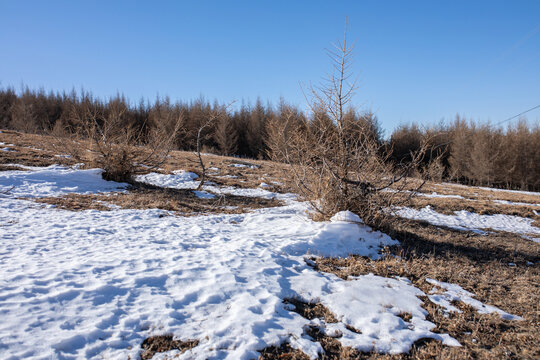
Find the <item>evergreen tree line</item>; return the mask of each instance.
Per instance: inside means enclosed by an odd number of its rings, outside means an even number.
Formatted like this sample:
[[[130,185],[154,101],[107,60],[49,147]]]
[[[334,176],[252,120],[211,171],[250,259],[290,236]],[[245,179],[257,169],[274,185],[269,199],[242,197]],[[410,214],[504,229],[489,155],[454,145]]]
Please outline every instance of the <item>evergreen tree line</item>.
[[[106,100],[96,98],[88,91],[55,93],[26,88],[19,92],[9,88],[0,88],[0,128],[10,129],[31,133],[45,134],[61,130],[72,129],[76,124],[73,120],[91,116],[98,122],[112,116],[119,117],[125,124],[139,129],[143,133],[153,126],[172,127],[180,121],[181,127],[175,142],[175,149],[191,151],[195,150],[199,131],[210,117],[215,119],[210,126],[204,127],[201,137],[204,152],[262,159],[269,158],[269,144],[280,140],[275,129],[301,129],[315,133],[328,130],[330,118],[324,111],[315,109],[310,115],[283,100],[276,106],[264,105],[259,98],[254,105],[242,104],[231,109],[217,102],[212,103],[202,98],[189,102],[172,102],[167,98],[159,98],[152,102],[142,100],[136,104],[131,103],[121,94]],[[540,190],[540,128],[538,124],[531,126],[523,119],[504,129],[463,119],[459,116],[449,124],[442,124],[429,128],[423,128],[415,124],[399,126],[386,141],[383,137],[383,132],[375,116],[371,112],[359,113],[350,109],[345,116],[356,125],[351,136],[368,136],[377,142],[389,161],[398,166],[405,164],[411,160],[411,154],[421,148],[423,142],[428,138],[429,148],[418,171],[427,174],[435,180],[452,180],[467,184],[492,186],[506,188],[532,190]]]

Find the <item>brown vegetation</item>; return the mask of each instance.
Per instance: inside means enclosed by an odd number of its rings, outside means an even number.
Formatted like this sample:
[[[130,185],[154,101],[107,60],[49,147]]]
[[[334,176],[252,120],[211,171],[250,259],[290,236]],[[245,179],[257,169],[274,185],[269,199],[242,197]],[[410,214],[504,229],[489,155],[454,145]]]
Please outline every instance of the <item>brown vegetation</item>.
[[[111,205],[126,209],[160,209],[175,212],[183,216],[218,213],[225,213],[234,214],[260,208],[279,206],[283,204],[279,200],[230,195],[218,195],[213,199],[206,199],[197,197],[192,190],[162,188],[142,184],[124,193],[92,194],[93,195],[73,194],[57,197],[36,198],[35,202],[50,204],[66,210],[76,211],[93,209],[103,211],[111,210]]]
[[[319,217],[327,219],[339,211],[348,210],[358,214],[366,224],[377,227],[388,221],[389,217],[386,209],[397,205],[401,199],[400,195],[406,186],[410,172],[418,166],[425,152],[425,140],[417,151],[412,155],[409,164],[394,166],[388,159],[388,151],[381,140],[376,119],[370,112],[359,116],[350,105],[356,88],[355,82],[351,80],[350,70],[353,47],[347,46],[346,32],[343,42],[335,45],[335,52],[329,52],[333,65],[333,70],[326,82],[319,86],[313,86],[309,88],[312,117],[304,126],[290,126],[290,119],[294,120],[294,113],[289,111],[286,122],[273,124],[268,143],[274,160],[287,163],[295,181],[296,192],[308,201]],[[392,186],[394,192],[386,191]]]
[[[524,119],[509,125],[506,129],[466,120],[457,116],[454,122],[423,128],[415,124],[399,126],[391,135],[388,141],[383,140],[382,131],[373,113],[357,114],[350,112],[346,115],[354,117],[365,127],[361,131],[374,135],[388,156],[387,160],[394,165],[411,163],[411,153],[415,153],[422,147],[423,139],[431,139],[424,160],[415,169],[420,172],[427,171],[432,180],[451,180],[469,184],[528,190],[540,190],[540,184],[540,126],[527,124]],[[189,103],[181,102],[172,103],[168,98],[158,99],[153,103],[143,102],[132,104],[120,94],[106,101],[94,98],[89,92],[46,93],[42,90],[34,91],[27,88],[18,92],[11,88],[1,88],[0,93],[0,128],[40,134],[54,130],[70,128],[74,120],[90,106],[105,119],[121,110],[121,119],[125,127],[135,129],[147,143],[146,135],[156,129],[172,129],[180,118],[180,128],[174,140],[174,149],[193,151],[197,146],[198,129],[215,113],[222,111],[223,106],[216,102],[212,104],[202,97]],[[200,147],[202,151],[260,159],[275,156],[270,149],[280,133],[287,139],[290,132],[310,127],[312,132],[321,134],[335,114],[319,109],[306,116],[298,107],[287,104],[283,99],[277,106],[267,105],[258,98],[255,105],[243,104],[233,111],[228,111],[210,126],[206,127],[201,135]]]
[[[377,262],[357,256],[344,259],[316,259],[317,268],[321,271],[332,272],[345,279],[349,276],[371,273],[383,276],[405,276],[426,293],[433,288],[424,279],[431,278],[457,284],[474,293],[480,301],[500,308],[510,313],[524,317],[525,321],[504,321],[497,315],[482,315],[464,305],[458,305],[464,312],[445,317],[442,309],[425,299],[425,306],[430,319],[437,327],[435,331],[448,333],[463,344],[463,348],[448,348],[434,341],[423,341],[414,345],[409,354],[395,355],[363,354],[351,349],[341,347],[339,341],[322,335],[316,328],[308,329],[310,336],[320,341],[327,354],[325,359],[417,359],[438,358],[442,359],[487,358],[533,359],[540,357],[540,350],[536,340],[540,325],[538,305],[540,301],[540,245],[510,233],[491,233],[487,236],[440,228],[423,222],[398,222],[388,233],[402,242],[402,247],[389,249],[386,257]],[[189,191],[142,187],[125,193],[105,195],[70,195],[65,197],[41,200],[74,210],[90,208],[104,210],[112,204],[127,208],[160,208],[186,214],[245,210],[262,206],[277,206],[278,202],[256,198],[226,197],[223,204],[215,204],[216,199],[198,199]],[[497,199],[535,204],[540,203],[539,195],[531,193],[497,192],[486,189],[447,184],[439,184],[427,181],[421,191],[460,196],[477,201],[447,198],[415,198],[412,203],[419,206],[431,205],[441,211],[468,209],[475,212],[516,214],[527,217],[535,207],[498,204],[490,200]],[[203,155],[209,167],[209,180],[219,184],[243,187],[257,187],[263,180],[272,185],[274,180],[282,185],[276,185],[279,190],[288,189],[283,174],[284,164],[258,160],[243,161],[235,158],[210,155]],[[5,131],[0,134],[0,141],[13,144],[17,151],[2,153],[1,163],[22,163],[26,165],[46,165],[59,162],[69,164],[75,160],[56,156],[48,137]],[[159,171],[166,172],[178,169],[197,170],[197,155],[192,152],[173,151]],[[304,354],[284,343],[279,347],[272,347],[262,350],[262,359],[306,359]],[[320,304],[297,304],[296,308],[306,317],[316,317],[332,321],[332,314]],[[220,206],[239,206],[239,210],[220,209]],[[418,187],[415,180],[411,180],[411,189]],[[230,166],[241,163],[247,167]]]
[[[193,348],[199,344],[198,340],[186,340],[188,341],[174,340],[173,335],[161,335],[159,336],[152,336],[144,340],[141,346],[143,350],[141,354],[141,360],[148,360],[152,359],[155,354],[161,352],[165,352],[173,350],[178,350],[182,353],[188,350]]]

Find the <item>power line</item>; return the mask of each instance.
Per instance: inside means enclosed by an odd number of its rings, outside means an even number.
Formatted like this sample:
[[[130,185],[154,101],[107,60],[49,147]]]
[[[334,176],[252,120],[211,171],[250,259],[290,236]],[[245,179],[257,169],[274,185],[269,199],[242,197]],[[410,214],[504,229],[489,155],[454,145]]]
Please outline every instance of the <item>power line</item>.
[[[499,122],[494,125],[495,126],[499,125],[505,122],[509,121],[522,115],[538,108],[540,108],[540,105],[538,105],[536,106],[518,114],[507,119],[503,120]]]

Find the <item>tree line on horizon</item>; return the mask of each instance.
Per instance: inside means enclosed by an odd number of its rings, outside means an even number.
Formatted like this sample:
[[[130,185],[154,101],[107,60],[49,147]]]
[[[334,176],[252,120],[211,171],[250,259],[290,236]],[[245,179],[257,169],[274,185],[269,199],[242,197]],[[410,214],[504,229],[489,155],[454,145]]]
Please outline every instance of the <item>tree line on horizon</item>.
[[[312,114],[307,115],[298,107],[281,100],[277,106],[264,105],[259,98],[254,104],[243,104],[232,109],[216,101],[212,103],[201,97],[190,102],[172,102],[167,98],[157,98],[154,102],[142,101],[134,105],[121,94],[106,100],[95,97],[89,91],[51,92],[26,88],[19,92],[9,87],[0,89],[0,128],[9,129],[30,133],[47,134],[69,131],[76,125],[72,119],[90,116],[98,123],[108,117],[119,117],[124,124],[140,129],[142,133],[155,126],[165,127],[180,123],[180,127],[175,140],[174,149],[191,151],[195,150],[199,131],[210,117],[215,119],[210,126],[205,126],[200,137],[204,152],[268,160],[271,156],[270,144],[281,140],[275,138],[275,128],[316,132],[332,126],[330,118],[324,109],[313,109]],[[416,170],[434,181],[452,181],[472,185],[483,185],[511,189],[540,190],[540,124],[528,124],[525,118],[508,125],[505,129],[485,123],[480,123],[457,116],[452,122],[425,127],[415,124],[401,125],[386,139],[376,116],[370,112],[359,112],[349,108],[345,115],[356,125],[350,137],[366,136],[379,143],[386,160],[397,166],[411,161],[411,157],[427,140],[429,145],[424,157]]]

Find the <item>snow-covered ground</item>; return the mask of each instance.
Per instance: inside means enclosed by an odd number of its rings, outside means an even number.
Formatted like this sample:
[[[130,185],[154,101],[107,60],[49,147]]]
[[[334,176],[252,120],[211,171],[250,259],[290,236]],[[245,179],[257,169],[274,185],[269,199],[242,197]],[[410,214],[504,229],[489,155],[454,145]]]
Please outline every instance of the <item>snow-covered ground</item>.
[[[446,215],[437,212],[427,205],[426,207],[418,210],[413,208],[403,207],[392,210],[396,215],[409,219],[426,221],[434,225],[447,227],[459,230],[468,230],[480,233],[486,233],[481,229],[490,229],[498,231],[503,231],[521,234],[540,234],[540,228],[532,225],[533,219],[510,215],[497,214],[491,215],[482,215],[463,210],[454,212],[454,215]]]
[[[195,189],[199,186],[198,175],[190,172],[180,171],[176,171],[171,174],[151,173],[137,176],[135,180],[157,186],[180,189]],[[269,191],[266,186],[259,186],[259,188],[238,188],[230,186],[224,187],[225,186],[220,187],[210,183],[204,183],[203,189],[208,192],[216,194],[224,194],[251,197],[259,197],[269,199],[275,199],[284,201],[290,203],[297,197],[292,194],[282,194]]]
[[[338,341],[361,350],[393,353],[406,352],[416,340],[427,337],[440,340],[449,345],[458,346],[457,341],[448,335],[431,332],[435,325],[428,321],[419,296],[424,294],[404,278],[395,279],[369,275],[355,277],[345,281],[331,274],[319,273],[309,266],[306,256],[346,256],[351,253],[377,258],[381,247],[398,243],[386,235],[372,230],[351,213],[339,213],[328,223],[313,222],[306,216],[306,205],[295,201],[291,195],[275,194],[260,188],[252,189],[251,195],[286,199],[287,206],[262,209],[246,214],[181,217],[158,209],[71,212],[17,198],[61,195],[71,192],[79,193],[116,191],[126,185],[101,180],[100,170],[80,170],[55,166],[0,173],[0,260],[2,274],[0,283],[0,359],[77,359],[81,358],[138,359],[141,341],[149,336],[170,333],[183,340],[198,339],[200,344],[177,358],[182,359],[253,359],[259,357],[257,350],[286,341],[315,358],[323,348],[305,333],[306,326],[316,326],[329,335],[342,334]],[[283,302],[287,297],[325,304],[340,322],[329,325],[318,319],[308,320],[291,310],[292,305]],[[172,175],[153,174],[140,179],[155,184],[189,188],[197,182],[190,173],[179,172]],[[211,186],[204,191],[245,191],[240,189]],[[399,315],[406,312],[413,317],[406,323]],[[362,333],[349,331],[350,325]]]

